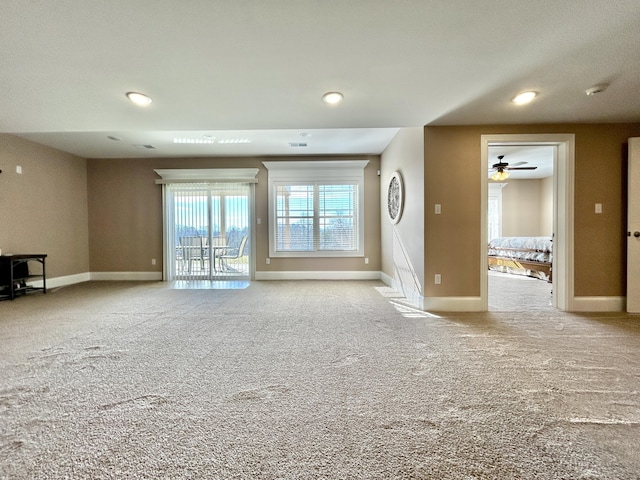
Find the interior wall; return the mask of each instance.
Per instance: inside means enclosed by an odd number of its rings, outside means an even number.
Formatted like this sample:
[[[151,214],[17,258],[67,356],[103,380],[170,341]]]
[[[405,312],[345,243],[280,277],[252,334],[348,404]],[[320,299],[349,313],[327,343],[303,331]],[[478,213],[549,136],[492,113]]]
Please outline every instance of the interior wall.
[[[554,198],[553,193],[553,177],[548,177],[540,180],[540,196],[541,200],[540,209],[540,235],[545,236],[551,236],[553,232]]]
[[[434,273],[442,273],[442,282],[439,286],[427,281],[425,288],[427,297],[480,297],[480,255],[486,255],[486,251],[480,251],[480,197],[481,183],[487,174],[481,171],[480,159],[481,134],[530,134],[559,133],[575,135],[574,262],[574,296],[624,296],[626,283],[626,144],[628,138],[640,135],[640,123],[630,124],[564,124],[542,125],[466,126],[425,126],[425,278],[433,278]],[[434,215],[432,206],[437,203],[442,204],[442,215]],[[603,203],[603,214],[594,214],[594,203]]]
[[[424,291],[424,128],[402,128],[382,154],[381,159],[380,194],[381,222],[382,272],[393,280],[396,287],[403,291],[408,298],[423,297]],[[397,170],[403,178],[405,202],[402,215],[399,222],[395,225],[390,222],[387,215],[387,201],[388,183],[391,176]]]
[[[502,191],[502,228],[503,236],[534,236],[551,235],[552,229],[553,207],[553,190],[549,191],[544,189],[544,179],[522,179],[518,180],[508,179]],[[551,202],[544,196],[551,193]],[[547,223],[551,215],[551,223]],[[546,211],[551,207],[551,212]]]
[[[47,277],[59,277],[87,273],[89,268],[87,193],[87,168],[85,159],[7,134],[0,134],[0,231],[0,247],[3,255],[11,253],[46,253]],[[20,175],[15,169],[19,166],[23,169]]]
[[[160,178],[153,169],[188,168],[258,168],[255,205],[256,219],[260,219],[260,223],[253,226],[256,234],[256,272],[323,271],[379,271],[381,267],[380,252],[380,210],[379,206],[380,188],[377,172],[380,168],[380,156],[352,156],[324,157],[288,157],[284,158],[250,157],[215,158],[88,159],[89,222],[90,242],[90,266],[92,272],[162,272],[162,188],[154,182]],[[265,263],[268,256],[268,209],[267,170],[261,162],[267,160],[305,160],[312,161],[320,159],[365,159],[370,161],[365,170],[365,257],[370,258],[367,265],[362,257],[318,258],[271,258],[269,266]],[[156,259],[156,265],[151,265],[151,259]]]

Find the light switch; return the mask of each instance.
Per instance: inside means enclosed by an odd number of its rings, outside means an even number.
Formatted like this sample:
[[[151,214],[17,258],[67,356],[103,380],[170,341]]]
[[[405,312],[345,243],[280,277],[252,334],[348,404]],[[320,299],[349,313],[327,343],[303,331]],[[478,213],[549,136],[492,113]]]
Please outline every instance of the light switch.
[[[602,204],[600,203],[596,203],[595,206],[595,213],[597,214],[601,214],[602,212]]]
[[[439,215],[441,214],[441,204],[435,204],[434,214]]]

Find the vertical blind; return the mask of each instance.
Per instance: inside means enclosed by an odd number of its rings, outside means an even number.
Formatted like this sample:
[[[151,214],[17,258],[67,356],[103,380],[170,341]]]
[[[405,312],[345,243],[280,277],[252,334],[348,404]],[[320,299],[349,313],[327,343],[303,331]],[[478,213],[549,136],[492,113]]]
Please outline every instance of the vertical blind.
[[[237,248],[244,236],[249,237],[249,217],[250,185],[243,183],[224,183],[202,184],[178,183],[165,185],[165,204],[167,255],[168,266],[167,271],[168,278],[172,280],[211,279],[217,275],[215,262],[210,261],[210,252],[216,251],[210,247],[227,245],[231,248]]]

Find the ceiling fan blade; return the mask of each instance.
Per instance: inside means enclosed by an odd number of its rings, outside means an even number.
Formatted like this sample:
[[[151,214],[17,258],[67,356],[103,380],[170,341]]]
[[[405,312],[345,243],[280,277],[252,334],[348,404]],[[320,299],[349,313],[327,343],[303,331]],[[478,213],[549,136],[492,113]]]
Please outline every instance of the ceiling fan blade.
[[[509,166],[518,166],[523,165],[529,162],[523,161],[518,161],[520,162],[510,163]]]
[[[535,167],[505,167],[505,170],[534,170],[538,168],[538,167],[533,166]]]

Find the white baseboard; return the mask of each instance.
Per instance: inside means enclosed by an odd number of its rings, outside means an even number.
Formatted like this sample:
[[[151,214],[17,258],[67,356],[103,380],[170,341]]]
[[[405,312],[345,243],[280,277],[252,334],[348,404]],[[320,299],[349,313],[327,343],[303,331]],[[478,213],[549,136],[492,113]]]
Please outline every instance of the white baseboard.
[[[91,280],[100,281],[162,281],[162,272],[92,272],[90,276]]]
[[[428,311],[464,312],[479,312],[486,311],[486,306],[483,306],[481,297],[424,297],[423,310]]]
[[[255,280],[380,280],[381,272],[377,271],[276,271],[272,272],[264,271],[255,272]]]
[[[394,286],[393,285],[393,277],[392,277],[387,274],[383,272],[380,272],[380,280],[384,283],[390,287]]]
[[[626,297],[616,296],[578,296],[573,298],[572,311],[577,312],[624,312],[626,309]]]
[[[70,285],[85,282],[90,280],[90,273],[86,272],[86,273],[77,274],[59,277],[47,278],[47,289],[56,288]],[[32,282],[29,282],[29,284],[39,288],[43,287],[43,283],[40,279]]]

